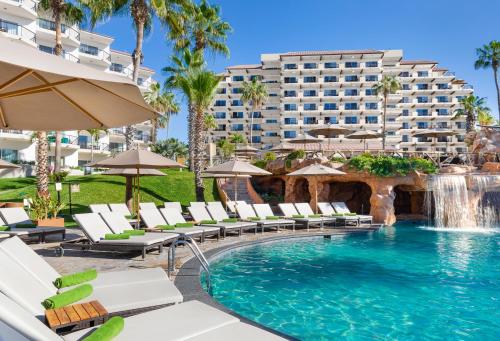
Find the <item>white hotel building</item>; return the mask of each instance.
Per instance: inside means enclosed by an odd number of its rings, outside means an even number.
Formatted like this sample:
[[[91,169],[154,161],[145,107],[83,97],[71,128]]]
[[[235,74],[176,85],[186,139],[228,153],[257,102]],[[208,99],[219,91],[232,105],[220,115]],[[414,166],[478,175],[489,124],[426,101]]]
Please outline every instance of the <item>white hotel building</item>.
[[[459,99],[473,92],[472,87],[446,69],[439,67],[435,61],[415,60],[404,60],[402,50],[355,50],[351,51],[315,51],[274,54],[261,54],[261,64],[232,66],[227,68],[210,112],[216,117],[218,127],[211,132],[214,141],[238,132],[249,138],[251,106],[240,101],[242,82],[258,76],[267,86],[269,97],[259,112],[254,112],[253,133],[254,147],[266,149],[286,141],[319,125],[331,124],[355,130],[366,129],[382,132],[383,100],[370,89],[385,75],[392,75],[398,78],[402,86],[401,90],[389,96],[386,125],[388,147],[406,151],[419,151],[444,150],[447,145],[449,151],[466,151],[465,138],[465,118],[453,119],[455,110],[459,108]],[[413,137],[413,133],[421,129],[446,128],[457,131],[457,136],[437,139],[434,143],[431,139]],[[330,140],[330,146],[339,150],[362,149],[361,141],[346,139],[341,135]],[[367,141],[369,148],[382,148],[379,139]]]
[[[81,63],[106,72],[126,75],[131,78],[133,69],[131,55],[126,52],[112,50],[110,46],[114,39],[110,37],[82,30],[75,26],[62,25],[64,58],[74,62]],[[53,21],[37,14],[37,2],[32,0],[0,0],[0,34],[45,52],[52,53],[55,42],[55,26]],[[109,156],[115,152],[124,151],[125,145],[124,128],[110,129],[107,133],[102,133],[97,143],[92,143],[90,136],[86,131],[67,131],[63,133],[62,144],[62,150],[63,164],[67,167],[82,166],[89,162],[93,153],[95,161]],[[0,130],[0,158],[9,161],[19,160],[28,162],[35,161],[35,144],[32,140],[33,131]],[[136,130],[135,143],[139,145],[149,143],[151,136],[151,126],[148,121],[135,126]],[[140,67],[138,83],[142,91],[146,90],[153,81],[154,70],[144,67]],[[50,159],[52,164],[55,147],[55,133],[49,133],[50,151]]]

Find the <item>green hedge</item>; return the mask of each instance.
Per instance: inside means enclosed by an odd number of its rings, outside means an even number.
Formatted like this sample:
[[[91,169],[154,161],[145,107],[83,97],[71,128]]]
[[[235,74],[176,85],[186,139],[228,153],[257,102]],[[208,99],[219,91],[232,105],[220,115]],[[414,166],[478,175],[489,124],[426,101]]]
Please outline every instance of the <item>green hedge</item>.
[[[431,161],[420,158],[404,158],[389,156],[374,156],[370,154],[363,154],[350,159],[347,163],[349,167],[361,171],[366,171],[371,174],[382,177],[397,176],[403,176],[407,175],[412,171],[419,171],[428,174],[435,174],[438,169]]]

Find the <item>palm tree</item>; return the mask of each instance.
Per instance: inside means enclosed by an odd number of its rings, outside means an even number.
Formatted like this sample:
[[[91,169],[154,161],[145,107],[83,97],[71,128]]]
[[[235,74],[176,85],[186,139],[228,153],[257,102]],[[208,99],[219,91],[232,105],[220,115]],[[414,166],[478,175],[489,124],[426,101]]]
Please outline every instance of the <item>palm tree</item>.
[[[479,110],[477,116],[478,123],[483,126],[486,126],[495,124],[495,120],[494,118],[488,110]]]
[[[459,102],[461,104],[462,108],[455,110],[455,118],[462,116],[466,116],[466,132],[474,131],[477,117],[480,112],[487,112],[490,110],[485,105],[486,100],[477,96],[473,95],[469,95],[460,99]]]
[[[204,191],[203,182],[201,176],[203,164],[203,159],[205,148],[205,136],[204,132],[205,114],[211,104],[216,92],[217,87],[221,79],[221,77],[212,72],[202,68],[196,68],[182,77],[178,77],[176,81],[176,85],[186,98],[188,102],[188,106],[193,114],[193,118],[192,122],[193,128],[193,158],[189,161],[192,163],[195,175],[195,180],[196,196],[198,201],[204,201]]]
[[[255,77],[249,82],[243,82],[241,100],[245,103],[251,102],[252,107],[252,111],[250,115],[250,143],[252,146],[253,140],[253,127],[254,113],[257,109],[262,107],[268,96],[267,87]]]
[[[242,134],[236,133],[234,134],[233,134],[229,137],[229,141],[234,144],[236,145],[238,144],[242,144],[246,143],[246,140]]]
[[[150,85],[149,90],[144,93],[144,100],[157,112],[161,114],[155,115],[155,119],[151,120],[152,126],[152,131],[151,142],[152,144],[156,143],[158,130],[160,128],[167,128],[167,137],[168,135],[168,127],[171,115],[177,114],[180,111],[178,103],[175,100],[173,93],[162,91],[159,83],[154,83]]]
[[[389,94],[393,94],[400,90],[401,86],[399,82],[396,77],[392,76],[384,76],[379,82],[371,88],[378,94],[382,95],[384,100],[383,117],[382,141],[382,148],[385,152],[386,142],[386,121],[387,99]]]
[[[133,68],[132,80],[136,83],[138,79],[139,69],[143,59],[143,43],[144,37],[151,29],[155,17],[172,32],[180,30],[182,26],[181,22],[182,18],[180,14],[181,7],[186,6],[187,0],[167,0],[159,1],[137,0],[122,0],[118,1],[112,0],[79,0],[90,13],[90,18],[91,28],[95,27],[96,23],[115,15],[129,14],[132,19],[136,33],[135,48],[132,54]],[[134,135],[134,130],[132,126],[127,126],[125,132],[126,148],[131,149]]]
[[[227,139],[222,139],[217,142],[217,146],[221,152],[224,159],[225,160],[230,158],[233,154],[235,150],[235,147],[233,143],[232,143]]]
[[[175,160],[179,157],[186,157],[188,154],[188,148],[187,144],[175,138],[170,138],[168,139],[159,141],[155,144],[152,144],[151,147],[152,151],[159,154],[171,159]]]
[[[484,68],[482,69],[492,68],[493,70],[494,79],[497,93],[497,97],[499,116],[499,122],[500,120],[500,89],[498,75],[498,70],[500,66],[500,41],[493,40],[488,44],[476,49],[477,59],[474,65],[476,69]]]
[[[99,128],[95,128],[91,129],[88,129],[86,130],[90,136],[91,138],[91,162],[95,161],[94,160],[94,150],[96,143],[97,145],[101,134],[101,132],[108,133],[108,131],[107,129]]]
[[[48,150],[47,133],[44,131],[40,131],[36,133],[37,144],[36,145],[36,158],[37,164],[36,168],[37,176],[37,190],[38,194],[42,197],[49,197],[50,194],[48,188],[49,183],[48,164]]]

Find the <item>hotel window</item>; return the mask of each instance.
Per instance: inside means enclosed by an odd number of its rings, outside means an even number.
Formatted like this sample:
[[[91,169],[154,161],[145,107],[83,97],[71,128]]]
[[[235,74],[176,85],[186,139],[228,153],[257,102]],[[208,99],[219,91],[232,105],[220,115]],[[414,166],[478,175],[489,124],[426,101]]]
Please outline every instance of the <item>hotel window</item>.
[[[278,133],[276,132],[266,132],[265,131],[264,136],[269,137],[274,137],[278,136]]]
[[[333,89],[326,89],[328,90],[324,90],[324,96],[338,96],[337,90]]]
[[[253,124],[252,126],[252,130],[255,131],[261,131],[262,129],[261,124]]]
[[[317,91],[315,90],[304,90],[303,94],[305,98],[306,97],[313,97],[317,96]]]
[[[112,63],[110,66],[110,71],[116,72],[123,73],[125,68],[124,67],[122,64],[116,63]]]
[[[438,116],[445,116],[449,115],[449,113],[448,109],[437,109],[436,111]]]
[[[409,110],[405,109],[406,110],[402,110],[402,116],[409,116]]]
[[[374,102],[367,102],[369,103],[365,103],[365,109],[370,110],[374,110],[378,109],[378,103]]]
[[[218,88],[216,92],[218,93],[216,94],[226,94],[226,88]]]
[[[417,89],[420,90],[428,90],[429,88],[428,84],[417,84]]]
[[[234,94],[238,94],[242,93],[243,89],[241,88],[232,88],[232,93]]]
[[[394,131],[387,131],[386,134],[388,136],[395,136],[396,134],[396,132]]]
[[[225,131],[226,129],[226,125],[224,124],[220,124],[214,129],[217,131]]]
[[[284,93],[284,97],[295,97],[297,96],[297,92],[294,90],[285,90]]]
[[[378,117],[376,116],[366,116],[365,119],[365,123],[368,124],[377,124],[378,122]]]
[[[357,75],[349,75],[345,76],[345,81],[348,82],[355,82],[359,81],[359,79]]]
[[[365,62],[365,67],[378,67],[378,62],[376,61],[367,61],[369,62]]]
[[[437,128],[441,129],[445,129],[448,128],[448,123],[446,122],[438,122],[437,124]]]
[[[97,47],[81,43],[79,47],[79,52],[86,54],[97,56],[99,51],[99,50]]]
[[[402,125],[402,129],[410,129],[409,124],[408,122],[403,122]]]
[[[305,111],[307,111],[316,110],[317,108],[316,104],[314,103],[304,103],[304,105],[303,106]]]
[[[240,119],[244,118],[244,113],[242,112],[233,112],[231,117],[234,119]]]
[[[284,118],[284,124],[287,125],[294,125],[298,123],[297,118],[291,117],[288,117]]]
[[[447,83],[438,83],[437,85],[437,89],[451,89],[451,85],[450,87]]]
[[[420,129],[427,129],[428,127],[428,122],[417,122],[417,128]]]
[[[244,127],[244,125],[242,124],[232,124],[231,129],[233,131],[243,131]]]
[[[236,82],[237,81],[242,81],[244,80],[244,76],[234,76],[233,75],[232,80]]]
[[[297,104],[293,103],[288,103],[290,104],[284,104],[284,110],[287,111],[296,111],[297,109]]]
[[[445,103],[450,102],[448,97],[446,96],[437,96],[436,98],[438,103]]]
[[[418,77],[428,77],[429,74],[428,71],[418,71],[417,74]]]
[[[54,48],[52,47],[47,46],[43,45],[39,45],[39,50],[46,53],[53,54],[54,54]]]
[[[411,88],[409,84],[402,84],[402,90],[411,90]]]
[[[417,103],[429,103],[429,100],[427,96],[417,96]]]
[[[278,110],[278,107],[276,106],[267,106],[266,105],[265,110]]]
[[[359,66],[358,62],[346,62],[345,64],[345,68],[355,68],[359,67]]]
[[[377,94],[376,90],[372,89],[366,89],[365,91],[365,95],[368,96],[373,96],[377,95]]]
[[[266,124],[276,124],[278,123],[277,119],[266,119]]]
[[[10,162],[13,162],[18,160],[18,150],[8,149],[0,149],[0,159]]]
[[[231,105],[232,106],[242,106],[244,105],[242,100],[232,100]]]
[[[289,70],[297,69],[297,64],[284,64],[284,69]]]
[[[407,135],[402,135],[402,142],[409,142],[409,136]]]
[[[304,63],[304,69],[317,69],[317,64],[315,63]]]
[[[214,106],[226,106],[226,101],[224,100],[216,100]]]
[[[327,124],[338,124],[338,122],[337,117],[324,117],[324,123]]]
[[[388,119],[387,117],[387,122],[396,122],[396,119],[393,117],[389,117]]]
[[[344,95],[347,96],[357,96],[358,94],[358,90],[356,89],[345,89],[344,91]]]
[[[336,103],[324,103],[324,110],[337,110],[338,108]]]
[[[324,64],[324,68],[327,69],[334,68],[338,68],[338,64],[335,62],[327,62]]]
[[[296,131],[284,131],[284,138],[295,138],[297,135]]]
[[[253,118],[262,118],[262,116],[261,112],[253,112],[252,114]]]
[[[376,75],[367,75],[366,77],[365,75],[365,80],[370,82],[377,81],[378,81],[378,76]]]
[[[330,82],[337,82],[337,77],[335,76],[324,76],[324,81],[325,83]]]
[[[428,109],[417,109],[416,112],[417,112],[417,116],[429,116],[429,112]]]
[[[260,75],[252,75],[248,78],[252,81],[255,80],[261,80],[264,78]]]
[[[278,94],[276,93],[269,93],[269,97],[278,97]]]
[[[304,83],[315,83],[317,80],[315,76],[306,76],[308,77],[304,77]]]
[[[214,116],[216,120],[217,119],[225,119],[226,117],[226,113],[224,112],[216,112]]]
[[[466,126],[465,122],[456,122],[456,125],[457,129],[465,129],[466,127]]]
[[[401,102],[402,103],[410,103],[410,98],[408,97],[402,97]]]
[[[404,78],[406,77],[410,77],[410,73],[408,72],[401,72],[399,76]]]
[[[345,110],[358,110],[359,108],[357,103],[345,103],[344,108],[345,106]]]
[[[297,78],[295,77],[285,77],[284,80],[284,82],[288,84],[289,83],[297,83]]]
[[[316,118],[312,117],[304,117],[304,124],[317,124],[317,122]]]
[[[464,142],[465,138],[465,136],[463,135],[456,135],[456,140],[459,142]]]
[[[358,118],[354,116],[346,116],[345,119],[345,124],[357,124],[358,122]]]
[[[252,143],[261,143],[261,136],[252,136]]]

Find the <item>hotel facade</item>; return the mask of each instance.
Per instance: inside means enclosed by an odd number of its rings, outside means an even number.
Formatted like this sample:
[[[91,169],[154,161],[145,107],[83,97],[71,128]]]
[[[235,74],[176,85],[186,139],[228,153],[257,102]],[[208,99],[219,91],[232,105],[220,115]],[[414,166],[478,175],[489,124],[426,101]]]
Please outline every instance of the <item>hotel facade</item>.
[[[132,78],[133,65],[130,53],[110,49],[114,38],[78,29],[78,25],[68,26],[63,24],[62,29],[63,58],[76,63],[80,63],[102,71],[125,76]],[[55,36],[55,25],[48,15],[42,16],[37,13],[37,2],[32,0],[0,0],[0,35],[7,37],[47,53],[54,54]],[[102,159],[125,149],[124,127],[110,129],[101,133],[98,141],[93,141],[87,131],[64,131],[62,139],[62,163],[66,168],[82,166],[88,163],[92,159],[97,160]],[[35,162],[36,147],[33,141],[33,132],[22,130],[0,130],[0,158],[9,161]],[[135,125],[135,134],[134,145],[144,145],[150,142],[152,129],[150,121]],[[142,66],[139,72],[138,84],[142,92],[147,90],[152,82],[153,70]],[[50,163],[54,165],[55,137],[55,132],[49,132],[48,137],[50,143],[49,158]]]
[[[250,141],[251,105],[241,102],[242,81],[249,81],[256,77],[266,84],[269,96],[262,108],[253,113],[252,139],[253,146],[265,150],[291,139],[316,127],[329,124],[357,131],[363,129],[382,132],[383,118],[383,99],[371,89],[385,75],[395,76],[401,84],[401,90],[389,96],[387,104],[386,127],[386,143],[389,149],[404,151],[447,151],[465,152],[467,148],[464,142],[465,132],[465,117],[454,118],[455,111],[460,107],[459,99],[472,93],[472,87],[445,68],[439,67],[437,62],[425,60],[404,60],[402,50],[354,50],[350,51],[315,51],[274,54],[261,54],[261,64],[231,66],[227,67],[210,110],[217,122],[217,128],[211,131],[212,140],[216,141],[237,133],[242,134]],[[358,150],[363,148],[362,141],[346,139],[342,134],[328,140],[332,150]],[[451,128],[457,135],[445,138],[431,139],[413,137],[421,129]],[[381,149],[381,139],[366,141],[369,149]]]

